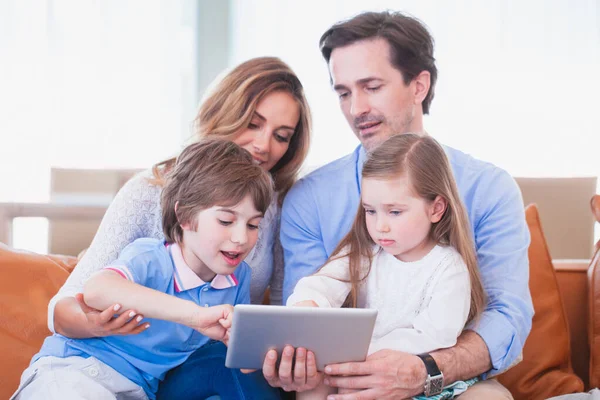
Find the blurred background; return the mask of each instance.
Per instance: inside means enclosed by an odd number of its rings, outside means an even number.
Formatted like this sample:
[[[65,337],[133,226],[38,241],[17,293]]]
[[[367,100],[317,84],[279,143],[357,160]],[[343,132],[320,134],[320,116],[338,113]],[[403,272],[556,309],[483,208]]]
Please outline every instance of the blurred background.
[[[314,117],[313,144],[304,169],[310,170],[349,153],[358,143],[339,110],[337,97],[329,85],[328,71],[318,49],[319,36],[332,24],[366,10],[401,10],[423,20],[435,38],[439,76],[430,116],[425,119],[425,129],[441,142],[498,165],[516,177],[597,177],[600,173],[600,9],[599,0],[459,0],[447,1],[369,0],[197,0],[0,0],[0,202],[41,203],[53,201],[52,169],[138,170],[176,154],[191,134],[191,124],[203,92],[222,71],[252,57],[268,55],[280,57],[291,66],[303,82]],[[12,244],[44,253],[48,248],[48,221],[44,218],[18,218],[12,228]],[[78,196],[76,203],[107,205],[112,195]]]

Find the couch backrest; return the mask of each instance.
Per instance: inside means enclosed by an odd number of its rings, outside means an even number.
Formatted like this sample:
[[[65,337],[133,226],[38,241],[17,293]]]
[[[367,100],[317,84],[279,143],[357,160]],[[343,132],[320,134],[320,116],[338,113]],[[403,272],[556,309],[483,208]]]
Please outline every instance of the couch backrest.
[[[588,303],[589,309],[588,336],[588,340],[590,351],[590,362],[589,375],[590,387],[600,387],[600,240],[595,247],[596,250],[588,271]],[[593,195],[591,202],[591,209],[598,223],[600,223],[600,195]]]

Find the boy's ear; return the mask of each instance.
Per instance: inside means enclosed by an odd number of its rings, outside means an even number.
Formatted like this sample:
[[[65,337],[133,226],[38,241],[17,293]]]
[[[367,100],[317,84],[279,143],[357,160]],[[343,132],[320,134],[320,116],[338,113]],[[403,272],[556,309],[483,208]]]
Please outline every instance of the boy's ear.
[[[178,200],[175,204],[174,209],[175,215],[177,219],[180,224],[181,228],[185,230],[189,230],[190,228],[189,223],[187,223],[181,224],[178,214],[178,207],[179,203]]]
[[[430,218],[431,223],[435,223],[439,222],[442,218],[447,208],[447,200],[441,196],[437,196],[434,200],[430,208],[431,213]]]

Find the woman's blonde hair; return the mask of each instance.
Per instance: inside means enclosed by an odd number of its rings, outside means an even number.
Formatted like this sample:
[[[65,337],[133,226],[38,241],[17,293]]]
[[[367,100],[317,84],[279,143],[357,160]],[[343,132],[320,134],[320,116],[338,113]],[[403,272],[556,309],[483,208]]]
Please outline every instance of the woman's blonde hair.
[[[465,261],[469,272],[471,287],[471,303],[468,321],[475,320],[482,312],[486,303],[486,295],[481,281],[473,238],[467,213],[461,200],[448,158],[439,143],[430,137],[407,133],[393,136],[376,148],[369,156],[363,167],[362,178],[393,179],[405,175],[412,184],[414,192],[427,201],[432,202],[439,196],[447,201],[447,206],[441,220],[433,225],[430,234],[431,240],[441,245],[454,247]],[[367,230],[365,211],[360,204],[351,230],[338,245],[327,262],[344,257],[349,259],[351,291],[346,302],[348,306],[356,307],[359,286],[370,272],[373,256],[374,243]]]
[[[295,99],[300,111],[300,118],[285,154],[270,171],[275,184],[275,189],[279,196],[278,200],[280,205],[285,195],[294,183],[300,168],[306,157],[310,143],[311,115],[302,84],[290,67],[279,59],[274,57],[259,57],[242,63],[226,75],[205,98],[194,121],[194,139],[199,140],[204,137],[212,136],[231,141],[235,140],[239,133],[248,127],[254,115],[258,103],[267,95],[274,92],[287,92]],[[163,170],[169,170],[175,162],[175,157],[155,165],[153,169],[154,176],[153,183],[163,185]]]

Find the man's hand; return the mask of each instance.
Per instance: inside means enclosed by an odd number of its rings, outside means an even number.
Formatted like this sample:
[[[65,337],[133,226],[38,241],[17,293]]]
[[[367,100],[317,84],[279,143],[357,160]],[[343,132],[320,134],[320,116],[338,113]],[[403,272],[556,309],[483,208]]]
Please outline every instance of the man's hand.
[[[268,352],[263,365],[263,374],[268,383],[273,387],[280,387],[287,392],[291,391],[302,392],[316,388],[321,382],[323,377],[322,373],[317,372],[316,361],[314,353],[303,348],[299,348],[295,350],[296,355],[294,364],[294,348],[291,346],[286,346],[283,351],[279,369],[277,369],[277,353],[274,349]],[[292,364],[294,367],[292,371]]]
[[[325,383],[330,386],[340,388],[340,393],[327,397],[339,400],[347,400],[358,399],[362,400],[379,399],[403,399],[412,397],[423,392],[427,374],[424,364],[421,359],[414,355],[392,350],[381,350],[369,356],[365,362],[354,362],[328,365],[325,370]]]
[[[222,341],[228,341],[228,330],[231,325],[230,323],[233,313],[233,306],[226,304],[209,307],[202,307],[198,306],[198,310],[195,314],[192,321],[189,326],[206,336],[212,339]]]
[[[144,317],[138,314],[133,310],[128,310],[115,317],[120,309],[120,305],[116,304],[112,305],[107,309],[102,311],[88,306],[85,302],[82,293],[79,293],[74,296],[84,314],[87,321],[90,336],[95,337],[103,337],[115,335],[128,335],[137,334],[147,329],[150,325],[147,323],[140,323]]]

